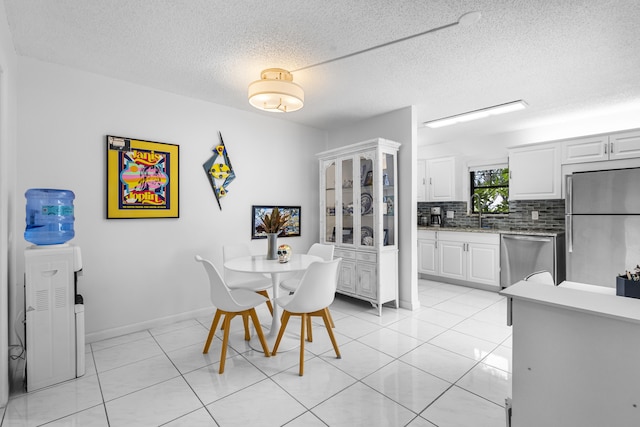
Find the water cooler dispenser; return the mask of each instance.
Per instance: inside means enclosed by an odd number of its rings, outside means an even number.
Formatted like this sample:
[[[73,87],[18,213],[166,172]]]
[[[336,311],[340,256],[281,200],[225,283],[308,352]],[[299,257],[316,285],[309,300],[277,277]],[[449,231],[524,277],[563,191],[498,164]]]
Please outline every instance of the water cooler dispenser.
[[[78,294],[77,281],[82,271],[82,260],[80,248],[65,242],[74,237],[73,224],[73,193],[67,190],[36,189],[27,191],[27,225],[24,239],[35,244],[25,248],[25,324],[26,346],[26,373],[27,391],[31,391],[84,375],[85,371],[85,353],[84,308],[82,296]]]

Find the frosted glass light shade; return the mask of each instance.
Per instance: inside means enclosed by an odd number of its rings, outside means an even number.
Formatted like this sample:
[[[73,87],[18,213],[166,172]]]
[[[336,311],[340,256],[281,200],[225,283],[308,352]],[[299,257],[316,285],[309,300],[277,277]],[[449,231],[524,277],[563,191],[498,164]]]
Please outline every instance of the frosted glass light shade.
[[[261,71],[261,79],[251,83],[248,88],[248,98],[251,105],[262,110],[274,112],[292,112],[301,109],[304,103],[304,91],[301,86],[293,83],[293,77],[290,72],[283,69],[276,68],[272,68]]]

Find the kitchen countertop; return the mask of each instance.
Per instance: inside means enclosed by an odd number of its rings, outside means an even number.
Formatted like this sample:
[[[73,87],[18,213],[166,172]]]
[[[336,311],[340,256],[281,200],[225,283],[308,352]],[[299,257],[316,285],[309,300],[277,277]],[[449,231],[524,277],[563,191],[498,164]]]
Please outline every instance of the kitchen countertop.
[[[437,231],[467,232],[484,233],[526,235],[551,236],[555,237],[564,234],[564,231],[554,230],[536,230],[526,229],[508,228],[509,229],[496,228],[463,227],[442,227],[422,226],[419,225],[417,230]]]

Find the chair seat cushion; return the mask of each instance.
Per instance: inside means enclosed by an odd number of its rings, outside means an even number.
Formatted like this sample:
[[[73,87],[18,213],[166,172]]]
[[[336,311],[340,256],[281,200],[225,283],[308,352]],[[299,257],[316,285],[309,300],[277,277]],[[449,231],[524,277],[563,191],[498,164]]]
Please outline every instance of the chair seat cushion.
[[[262,278],[256,277],[256,280],[243,281],[235,283],[231,282],[231,283],[227,282],[227,286],[231,289],[245,289],[254,291],[258,291],[267,290],[272,288],[272,284],[271,279],[266,278]]]
[[[300,284],[300,280],[296,278],[292,278],[290,279],[284,280],[280,283],[280,287],[290,292],[295,292]]]
[[[230,293],[232,297],[240,307],[242,311],[243,310],[255,307],[265,302],[266,298],[263,296],[254,292],[254,291],[246,289],[231,289]],[[226,311],[240,311],[237,307],[230,309],[226,309],[223,307],[216,307]]]

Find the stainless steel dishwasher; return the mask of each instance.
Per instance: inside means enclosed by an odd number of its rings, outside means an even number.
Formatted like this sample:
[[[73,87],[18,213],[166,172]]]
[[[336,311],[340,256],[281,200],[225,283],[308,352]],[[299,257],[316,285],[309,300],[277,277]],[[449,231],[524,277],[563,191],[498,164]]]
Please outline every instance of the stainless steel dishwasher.
[[[501,250],[500,258],[501,276],[500,281],[502,287],[507,287],[523,279],[531,273],[544,270],[549,271],[553,276],[556,285],[565,280],[565,266],[564,233],[555,233],[551,235],[501,234]]]

